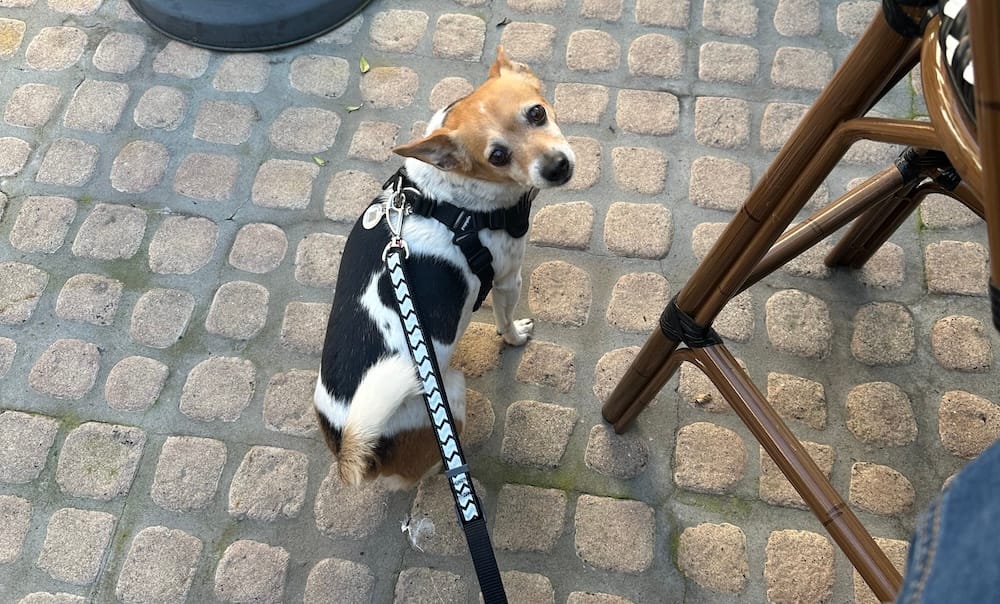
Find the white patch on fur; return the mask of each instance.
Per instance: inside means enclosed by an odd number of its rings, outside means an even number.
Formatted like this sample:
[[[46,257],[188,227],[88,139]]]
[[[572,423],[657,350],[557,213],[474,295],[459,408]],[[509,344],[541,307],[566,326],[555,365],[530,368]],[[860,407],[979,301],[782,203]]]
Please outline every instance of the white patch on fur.
[[[342,429],[347,420],[348,410],[348,406],[341,401],[333,398],[322,382],[322,375],[317,380],[316,388],[314,394],[314,403],[317,411],[321,413],[334,428]]]
[[[348,410],[345,427],[349,427],[361,438],[377,438],[382,435],[387,424],[403,403],[420,392],[420,387],[411,358],[394,355],[384,358],[368,369],[358,386]]]

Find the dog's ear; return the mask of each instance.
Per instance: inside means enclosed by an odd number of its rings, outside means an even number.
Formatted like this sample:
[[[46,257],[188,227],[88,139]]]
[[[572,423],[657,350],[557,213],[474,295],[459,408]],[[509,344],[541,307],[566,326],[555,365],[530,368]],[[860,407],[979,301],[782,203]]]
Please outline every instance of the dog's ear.
[[[412,157],[433,165],[442,170],[452,170],[466,164],[466,159],[461,149],[454,141],[448,132],[444,129],[438,129],[425,137],[393,148],[393,152],[405,157]]]
[[[512,63],[502,45],[498,45],[497,50],[497,55],[496,59],[489,69],[489,78],[495,78],[500,76],[504,70],[508,71],[512,70]]]
[[[491,66],[489,72],[489,78],[496,78],[508,74],[515,74],[529,81],[537,87],[540,83],[537,77],[526,64],[516,61],[512,61],[508,56],[502,45],[498,45],[497,50],[497,58]]]

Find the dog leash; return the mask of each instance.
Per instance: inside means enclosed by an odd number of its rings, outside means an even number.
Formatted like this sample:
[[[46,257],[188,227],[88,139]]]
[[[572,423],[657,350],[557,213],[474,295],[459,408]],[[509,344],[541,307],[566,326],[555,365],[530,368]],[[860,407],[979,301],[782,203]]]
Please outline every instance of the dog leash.
[[[405,260],[409,257],[408,245],[401,235],[403,219],[412,210],[404,194],[403,177],[399,176],[387,201],[370,206],[362,218],[363,227],[372,229],[384,218],[392,236],[381,254],[391,281],[398,312],[405,334],[410,354],[415,364],[423,390],[423,396],[433,427],[449,486],[455,502],[458,520],[464,532],[485,604],[507,604],[507,599],[490,539],[481,503],[475,492],[459,441],[447,396],[440,379],[441,374],[432,345],[425,340],[419,318],[419,313],[408,286]]]

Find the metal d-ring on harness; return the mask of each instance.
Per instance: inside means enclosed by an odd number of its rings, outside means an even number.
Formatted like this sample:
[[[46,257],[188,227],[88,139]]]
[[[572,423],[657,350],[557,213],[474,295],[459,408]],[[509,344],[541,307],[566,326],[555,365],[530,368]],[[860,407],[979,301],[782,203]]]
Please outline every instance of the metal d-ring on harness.
[[[417,369],[427,410],[432,422],[447,479],[455,502],[458,519],[465,535],[485,604],[506,604],[507,600],[488,532],[481,503],[476,494],[460,445],[436,358],[432,345],[425,340],[417,309],[408,285],[405,261],[409,256],[409,248],[401,235],[403,218],[413,211],[404,193],[403,178],[400,174],[387,201],[370,207],[363,216],[363,226],[368,229],[374,228],[384,216],[391,235],[382,255],[391,281],[397,308],[410,352]]]

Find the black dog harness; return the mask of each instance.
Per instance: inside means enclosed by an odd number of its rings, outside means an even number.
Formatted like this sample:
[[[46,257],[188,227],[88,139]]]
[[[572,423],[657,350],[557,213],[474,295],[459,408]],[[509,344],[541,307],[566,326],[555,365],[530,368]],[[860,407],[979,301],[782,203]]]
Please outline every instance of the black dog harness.
[[[404,168],[400,168],[383,186],[383,190],[394,187],[399,191],[404,191],[409,208],[408,212],[436,220],[446,226],[453,234],[452,241],[463,253],[471,270],[480,279],[480,288],[473,310],[478,310],[491,289],[494,276],[491,252],[479,241],[478,232],[485,229],[494,230],[504,230],[514,238],[521,238],[528,232],[531,206],[539,191],[533,187],[521,197],[516,205],[487,212],[465,210],[450,203],[427,197],[408,177]]]

